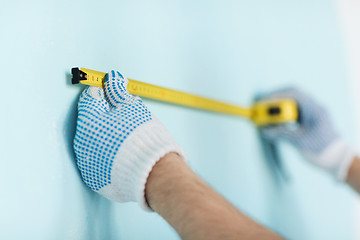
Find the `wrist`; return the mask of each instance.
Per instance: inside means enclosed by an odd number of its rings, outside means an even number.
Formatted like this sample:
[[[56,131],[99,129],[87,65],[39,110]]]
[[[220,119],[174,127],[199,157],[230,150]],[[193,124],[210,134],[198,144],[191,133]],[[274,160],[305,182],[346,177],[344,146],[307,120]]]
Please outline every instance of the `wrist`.
[[[351,187],[359,193],[360,193],[360,159],[357,155],[353,160],[350,166],[346,181]]]
[[[186,164],[182,159],[181,156],[174,152],[172,152],[167,154],[163,157],[155,164],[150,173],[145,186],[145,197],[148,204],[152,209],[156,210],[160,208],[158,205],[164,202],[171,194],[171,189],[173,189],[175,183],[179,182],[180,179],[184,179],[184,175],[186,175],[185,169],[189,168]]]

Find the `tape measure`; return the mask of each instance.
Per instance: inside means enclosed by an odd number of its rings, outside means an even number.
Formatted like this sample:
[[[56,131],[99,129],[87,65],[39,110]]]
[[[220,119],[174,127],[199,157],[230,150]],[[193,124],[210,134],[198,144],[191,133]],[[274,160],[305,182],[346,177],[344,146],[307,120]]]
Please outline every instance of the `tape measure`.
[[[226,103],[219,101],[183,92],[161,87],[154,85],[138,81],[129,78],[127,89],[131,94],[146,98],[152,99],[197,109],[204,110],[247,118],[252,121],[258,126],[281,124],[296,122],[298,119],[298,112],[297,103],[292,99],[285,99],[266,101],[257,101],[252,107],[248,108]],[[106,73],[101,72],[84,68],[72,68],[72,84],[82,84],[104,88],[104,80]]]

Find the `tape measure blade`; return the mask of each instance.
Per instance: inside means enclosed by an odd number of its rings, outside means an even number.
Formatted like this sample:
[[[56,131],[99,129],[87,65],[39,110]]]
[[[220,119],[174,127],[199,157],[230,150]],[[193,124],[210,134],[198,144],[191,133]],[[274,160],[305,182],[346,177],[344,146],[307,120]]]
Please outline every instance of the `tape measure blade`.
[[[103,88],[104,80],[106,73],[104,73],[97,71],[89,69],[83,68],[79,69],[85,73],[86,73],[86,80],[79,81],[83,84],[89,85],[97,87],[99,87]]]
[[[188,107],[220,113],[244,117],[250,119],[252,115],[252,109],[242,107],[207,98],[162,87],[146,83],[131,79],[128,79],[129,81],[127,89],[131,94],[138,96],[170,103]],[[103,87],[103,84],[106,73],[84,68],[80,69],[87,74],[87,79],[80,82],[81,83],[98,87]]]
[[[188,107],[221,113],[245,117],[250,118],[251,114],[251,110],[249,109],[206,98],[182,92],[161,87],[154,85],[141,82],[135,80],[129,79],[128,90],[131,94],[136,95],[143,97],[157,100]]]

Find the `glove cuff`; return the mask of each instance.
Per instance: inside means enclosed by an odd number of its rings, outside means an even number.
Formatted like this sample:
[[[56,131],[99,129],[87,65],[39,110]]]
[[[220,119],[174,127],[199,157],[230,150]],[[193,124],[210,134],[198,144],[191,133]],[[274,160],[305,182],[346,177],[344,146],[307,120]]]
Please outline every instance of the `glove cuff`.
[[[350,167],[352,162],[356,155],[356,151],[347,145],[342,139],[338,139],[332,143],[318,156],[311,155],[309,154],[305,154],[307,158],[308,158],[317,165],[327,170],[333,174],[338,181],[345,181],[347,177],[348,173]]]
[[[350,147],[343,142],[341,141],[342,142],[337,144],[339,144],[339,158],[340,158],[338,167],[334,173],[335,176],[338,181],[346,181],[349,171],[351,165],[353,161],[357,155],[357,152],[351,147]]]
[[[178,153],[185,162],[186,160],[185,153],[181,147],[174,141],[169,133],[161,123],[152,115],[152,120],[136,129],[130,135],[124,142],[115,157],[111,174],[111,184],[108,185],[99,190],[100,194],[111,200],[124,202],[133,201],[138,202],[143,209],[147,211],[152,211],[147,202],[145,196],[145,186],[149,175],[154,165],[163,157],[168,153],[173,152]]]

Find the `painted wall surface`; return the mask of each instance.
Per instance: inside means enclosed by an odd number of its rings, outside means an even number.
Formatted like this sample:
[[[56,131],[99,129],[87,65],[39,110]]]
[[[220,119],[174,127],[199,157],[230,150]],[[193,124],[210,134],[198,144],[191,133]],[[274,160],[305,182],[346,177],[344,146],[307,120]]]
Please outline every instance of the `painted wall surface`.
[[[286,1],[230,1],[167,1],[163,0],[147,1],[136,0],[118,1],[23,1],[17,0],[3,2],[0,11],[0,62],[2,90],[0,96],[2,111],[0,122],[0,148],[1,158],[0,179],[2,186],[0,225],[0,239],[179,239],[173,229],[156,214],[145,213],[134,203],[122,204],[111,202],[90,191],[82,181],[76,167],[72,144],[76,121],[76,103],[82,87],[70,85],[70,68],[76,66],[105,71],[115,68],[132,78],[240,104],[250,104],[255,93],[295,84],[314,95],[328,107],[335,123],[349,143],[355,142],[354,124],[345,49],[335,4],[331,1],[320,0]],[[282,146],[286,170],[291,177],[290,183],[278,183],[262,155],[256,130],[251,123],[241,119],[172,106],[146,100],[150,109],[166,126],[187,152],[191,167],[212,186],[236,206],[258,221],[290,239],[356,239],[356,197],[347,187],[332,180],[328,175],[306,163],[296,151],[286,144]]]
[[[349,76],[351,89],[351,93],[352,99],[354,104],[352,104],[356,125],[354,130],[356,131],[356,136],[359,136],[360,136],[360,98],[359,94],[360,84],[360,43],[360,14],[359,16],[360,8],[360,1],[356,0],[337,0],[336,2],[341,24],[342,34],[345,43],[346,49],[346,55],[348,66]],[[360,201],[358,198],[357,209],[357,222],[360,222]],[[360,149],[360,142],[358,137],[357,138],[355,143],[357,149]],[[360,228],[357,227],[357,235],[360,239]]]

